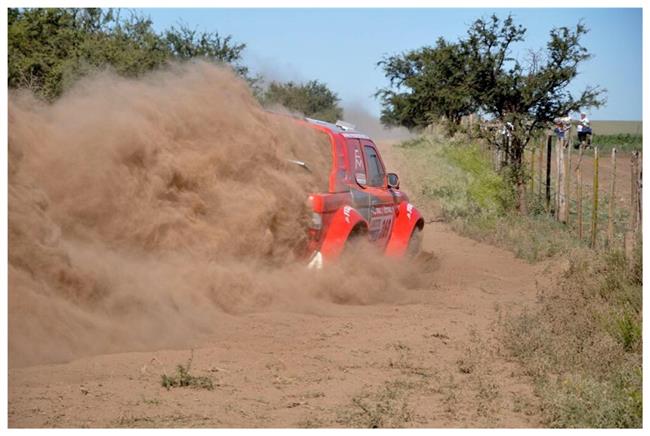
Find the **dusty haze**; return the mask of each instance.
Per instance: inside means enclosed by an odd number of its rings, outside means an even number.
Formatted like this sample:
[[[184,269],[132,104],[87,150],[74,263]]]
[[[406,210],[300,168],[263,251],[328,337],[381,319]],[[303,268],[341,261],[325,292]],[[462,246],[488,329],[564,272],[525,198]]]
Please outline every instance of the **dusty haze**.
[[[361,103],[356,102],[345,106],[344,111],[344,120],[353,123],[358,130],[372,137],[375,141],[388,142],[397,142],[415,137],[418,135],[410,132],[405,127],[393,127],[389,128],[381,124],[380,120],[369,112]]]
[[[416,286],[412,266],[390,267],[378,255],[356,264],[335,265],[325,271],[308,272],[298,255],[304,241],[305,200],[309,192],[324,190],[331,159],[326,137],[287,118],[262,111],[244,82],[227,69],[203,63],[177,65],[134,81],[105,73],[83,80],[54,104],[48,106],[23,93],[9,93],[9,359],[12,366],[68,360],[78,356],[136,349],[185,346],[249,311],[280,310],[326,313],[331,303],[364,304],[405,298],[403,290]],[[286,159],[305,160],[315,172],[309,173]]]

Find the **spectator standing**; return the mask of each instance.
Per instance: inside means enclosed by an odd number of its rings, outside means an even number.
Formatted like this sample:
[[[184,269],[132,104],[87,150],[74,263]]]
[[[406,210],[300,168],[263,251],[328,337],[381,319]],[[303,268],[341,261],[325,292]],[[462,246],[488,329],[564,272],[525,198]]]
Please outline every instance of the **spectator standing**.
[[[554,123],[555,121],[555,128],[554,130],[558,139],[559,140],[563,140],[568,137],[568,133],[571,127],[571,119],[568,115],[564,117],[555,118]]]
[[[587,148],[591,146],[591,142],[590,140],[592,132],[590,121],[585,113],[580,113],[580,120],[577,125],[577,132],[579,144],[580,148],[586,144]]]

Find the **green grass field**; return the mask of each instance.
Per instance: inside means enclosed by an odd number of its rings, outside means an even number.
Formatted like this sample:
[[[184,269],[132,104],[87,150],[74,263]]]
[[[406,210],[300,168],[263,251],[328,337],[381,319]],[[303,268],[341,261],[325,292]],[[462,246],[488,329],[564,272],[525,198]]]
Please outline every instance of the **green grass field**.
[[[602,135],[615,135],[619,134],[642,135],[643,126],[642,121],[617,121],[595,120],[591,122],[595,134]]]
[[[593,145],[597,145],[601,151],[611,150],[612,148],[616,148],[620,151],[625,151],[629,152],[635,150],[642,150],[642,135],[622,134],[614,134],[610,135],[594,135],[592,141]]]
[[[609,150],[615,147],[622,151],[642,150],[642,132],[643,128],[642,121],[603,121],[592,121],[592,126],[594,134],[593,139],[593,144],[598,146],[602,150]]]

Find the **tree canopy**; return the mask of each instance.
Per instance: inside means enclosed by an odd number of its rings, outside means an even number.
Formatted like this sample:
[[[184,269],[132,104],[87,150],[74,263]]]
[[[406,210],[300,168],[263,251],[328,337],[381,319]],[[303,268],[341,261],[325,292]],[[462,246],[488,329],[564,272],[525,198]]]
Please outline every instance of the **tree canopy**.
[[[287,108],[301,113],[308,117],[319,119],[325,121],[334,122],[342,118],[343,112],[342,108],[338,104],[340,100],[337,95],[324,84],[316,80],[313,80],[303,84],[290,81],[285,83],[275,82],[271,82],[268,87],[262,94],[261,99],[264,104],[269,105],[275,103],[280,104]]]
[[[479,19],[472,23],[465,36],[453,43],[439,38],[434,46],[427,46],[400,54],[383,57],[379,62],[390,84],[376,93],[383,105],[382,122],[388,125],[398,125],[410,128],[424,127],[443,117],[455,124],[464,116],[475,111],[507,121],[524,117],[529,130],[533,130],[541,125],[569,112],[600,105],[604,102],[602,88],[589,86],[577,96],[572,96],[567,87],[578,74],[578,67],[591,56],[580,40],[589,30],[580,22],[573,28],[563,27],[551,29],[550,39],[545,48],[535,52],[528,52],[528,56],[521,59],[512,57],[511,51],[513,44],[524,40],[526,29],[516,24],[511,16],[501,21],[495,14],[487,19]]]
[[[78,79],[95,70],[108,67],[123,76],[134,77],[163,66],[170,61],[200,58],[213,62],[227,64],[248,81],[256,97],[264,104],[277,103],[311,117],[332,121],[343,116],[338,96],[324,84],[314,80],[304,84],[273,82],[263,91],[260,85],[262,77],[250,77],[248,68],[241,63],[246,44],[235,42],[231,35],[223,36],[216,32],[200,32],[185,25],[173,26],[160,32],[155,32],[151,19],[132,13],[122,16],[122,10],[91,8],[13,8],[8,10],[8,83],[10,88],[27,88],[46,100],[55,100]]]
[[[233,42],[231,36],[223,37],[216,32],[198,32],[185,26],[173,27],[160,33],[155,32],[150,19],[134,14],[124,17],[120,16],[120,11],[96,8],[37,8],[33,9],[8,9],[8,86],[28,88],[48,100],[56,98],[76,80],[94,69],[110,66],[119,74],[133,77],[161,66],[170,61],[202,57],[212,61],[230,64],[240,75],[247,77],[248,69],[239,63],[246,44]]]
[[[468,72],[465,63],[463,47],[457,43],[450,43],[439,37],[434,47],[427,46],[398,55],[388,56],[378,62],[389,79],[391,86],[380,90],[377,94],[384,105],[380,119],[385,125],[403,126],[409,129],[426,126],[443,117],[457,124],[462,116],[472,113],[476,108],[476,104],[471,97],[469,86],[466,76]]]
[[[471,24],[465,36],[452,43],[440,38],[434,47],[424,47],[401,54],[386,57],[378,62],[390,82],[389,86],[377,92],[383,104],[382,119],[383,123],[414,128],[424,127],[443,117],[453,125],[459,123],[462,116],[477,112],[502,122],[511,124],[511,144],[507,150],[511,173],[520,189],[523,185],[525,174],[522,164],[523,151],[532,137],[555,119],[584,108],[598,107],[604,103],[604,90],[597,86],[588,86],[575,96],[568,88],[578,74],[580,65],[592,57],[582,43],[582,37],[589,31],[581,21],[573,27],[559,27],[551,30],[546,47],[537,51],[528,51],[527,56],[512,57],[512,45],[525,40],[526,29],[515,23],[511,15],[502,21],[494,14],[487,19],[478,19]],[[522,190],[520,198],[520,208],[525,208]]]
[[[472,88],[470,92],[478,107],[485,113],[497,119],[513,124],[517,139],[525,146],[535,130],[544,127],[555,119],[585,108],[601,106],[605,101],[603,97],[605,90],[595,86],[588,86],[575,97],[568,88],[573,79],[578,75],[578,66],[592,57],[582,44],[580,39],[589,31],[584,24],[578,23],[574,28],[562,27],[552,29],[545,50],[529,52],[524,60],[510,57],[510,50],[513,43],[523,40],[526,30],[520,26],[516,26],[509,15],[502,23],[495,15],[488,20],[478,20],[470,27],[467,38],[462,42],[466,50],[468,71],[467,80]]]

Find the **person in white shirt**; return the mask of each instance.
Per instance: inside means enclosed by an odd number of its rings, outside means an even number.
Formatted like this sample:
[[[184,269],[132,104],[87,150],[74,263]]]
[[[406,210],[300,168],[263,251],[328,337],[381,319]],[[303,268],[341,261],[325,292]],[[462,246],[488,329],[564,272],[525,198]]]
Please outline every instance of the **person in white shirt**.
[[[592,131],[589,120],[585,113],[580,113],[580,120],[577,125],[577,131],[579,143],[580,145],[585,144],[590,147],[590,139],[589,141]]]

